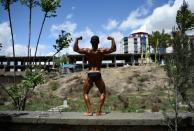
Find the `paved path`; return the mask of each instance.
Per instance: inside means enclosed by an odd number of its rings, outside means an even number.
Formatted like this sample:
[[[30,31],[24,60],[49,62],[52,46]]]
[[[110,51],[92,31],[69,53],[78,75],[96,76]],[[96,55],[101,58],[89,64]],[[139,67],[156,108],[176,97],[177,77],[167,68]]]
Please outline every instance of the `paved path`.
[[[77,125],[166,125],[166,121],[165,116],[161,113],[123,113],[115,112],[109,113],[103,116],[95,116],[95,114],[92,116],[84,116],[82,112],[46,112],[34,111],[36,112],[28,111],[0,111],[0,123],[3,122],[25,123],[39,123],[56,124]],[[194,125],[194,113],[181,113],[180,116],[182,120],[189,118],[190,122],[188,122],[192,125]],[[166,114],[172,118],[174,114],[170,113]]]

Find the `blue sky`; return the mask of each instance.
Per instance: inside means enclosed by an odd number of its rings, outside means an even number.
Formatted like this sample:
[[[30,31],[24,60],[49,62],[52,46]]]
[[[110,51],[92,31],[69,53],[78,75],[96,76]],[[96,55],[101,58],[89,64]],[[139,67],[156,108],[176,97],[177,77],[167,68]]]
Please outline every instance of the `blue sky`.
[[[101,47],[110,47],[110,42],[106,40],[106,37],[110,35],[116,38],[118,48],[119,46],[119,42],[123,36],[127,36],[133,32],[141,31],[145,31],[149,33],[153,31],[165,29],[168,33],[175,24],[175,18],[176,12],[182,3],[182,0],[115,0],[61,0],[61,7],[57,9],[57,17],[53,18],[48,18],[45,23],[45,24],[40,41],[40,47],[39,45],[38,55],[51,55],[55,52],[52,46],[54,44],[57,37],[61,29],[71,33],[73,38],[80,36],[83,36],[83,40],[80,43],[80,47],[86,47],[90,46],[90,37],[95,34],[100,36]],[[14,35],[16,47],[16,55],[27,55],[28,30],[28,19],[29,11],[27,7],[22,5],[18,2],[11,5],[11,11]],[[11,46],[9,25],[7,12],[0,5],[0,41],[4,46],[2,50],[0,51],[0,55],[12,55],[12,50]],[[34,50],[40,28],[43,17],[43,13],[39,7],[33,8],[32,21],[32,40],[31,42],[32,54],[34,54]],[[194,12],[194,1],[192,4],[191,0],[187,0],[190,5],[190,9]],[[70,53],[74,53],[72,49],[73,41],[68,51]],[[61,54],[65,53],[65,51],[62,51]]]

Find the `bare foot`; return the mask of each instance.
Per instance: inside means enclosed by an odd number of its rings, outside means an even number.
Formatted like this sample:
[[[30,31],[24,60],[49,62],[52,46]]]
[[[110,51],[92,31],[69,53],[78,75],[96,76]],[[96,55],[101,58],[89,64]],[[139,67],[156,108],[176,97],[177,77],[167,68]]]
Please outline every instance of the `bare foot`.
[[[96,116],[102,116],[107,114],[105,113],[99,112],[101,113],[96,113]]]
[[[93,116],[93,113],[91,112],[92,113],[86,112],[85,111],[84,116]]]

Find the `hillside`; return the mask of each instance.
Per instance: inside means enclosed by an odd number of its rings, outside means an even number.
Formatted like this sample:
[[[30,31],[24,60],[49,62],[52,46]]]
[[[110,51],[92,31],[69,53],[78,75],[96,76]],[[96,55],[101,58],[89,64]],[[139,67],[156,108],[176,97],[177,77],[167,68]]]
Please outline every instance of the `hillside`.
[[[133,94],[139,91],[143,92],[144,91],[151,91],[155,89],[163,89],[166,83],[166,77],[167,79],[166,73],[162,67],[148,66],[127,66],[129,67],[108,68],[102,69],[101,74],[102,72],[102,77],[105,82],[108,94],[115,95],[125,94],[126,95]],[[84,79],[88,78],[87,77],[87,72],[86,70],[84,71],[61,76],[53,79],[55,79],[56,80],[51,79],[45,84],[42,85],[36,88],[36,91],[39,92],[51,93],[60,97],[74,97],[82,95],[82,90]],[[95,88],[95,83],[91,91],[91,94],[98,93],[97,88]],[[57,89],[52,89],[53,83],[58,85]]]
[[[166,72],[162,66],[125,66],[127,67],[107,68],[102,68],[101,73],[106,85],[107,95],[104,107],[104,110],[108,112],[112,111],[133,112],[139,112],[152,111],[152,112],[164,110],[172,111],[172,107],[170,103],[173,101],[173,96],[168,84]],[[61,74],[54,72],[46,75],[46,80],[45,84],[40,85],[35,88],[35,92],[29,95],[29,98],[27,102],[27,110],[47,110],[52,108],[63,104],[63,101],[66,97],[69,108],[63,110],[66,111],[75,111],[81,112],[85,111],[83,99],[83,85],[84,81],[87,77],[87,70],[68,74]],[[99,97],[99,92],[94,83],[94,87],[90,90],[91,101],[95,110]],[[13,108],[10,104],[10,100],[1,93],[0,95],[0,99],[2,102],[2,106],[0,106],[0,110],[12,110]],[[8,103],[4,106],[4,101],[8,101]],[[183,112],[186,108],[184,107]]]
[[[107,98],[105,104],[106,111],[125,111],[130,112],[153,111],[158,111],[162,110],[171,109],[169,102],[169,88],[167,88],[168,83],[166,73],[163,67],[159,66],[126,66],[128,67],[106,68],[102,69],[101,72],[106,85],[107,94]],[[83,100],[82,96],[83,94],[83,83],[87,75],[87,70],[79,72],[63,75],[53,75],[49,78],[47,83],[41,85],[36,88],[36,92],[37,94],[41,93],[45,93],[49,96],[55,96],[59,97],[63,99],[68,98],[71,109],[67,111],[84,111]],[[94,85],[90,92],[91,100],[95,107],[96,103],[97,105],[99,93],[98,90]]]

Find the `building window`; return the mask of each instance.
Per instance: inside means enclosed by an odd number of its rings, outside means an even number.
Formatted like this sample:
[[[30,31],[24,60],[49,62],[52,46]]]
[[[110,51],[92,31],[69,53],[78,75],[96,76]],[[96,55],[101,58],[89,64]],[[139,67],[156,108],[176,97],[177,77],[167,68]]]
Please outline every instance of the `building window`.
[[[138,53],[138,48],[137,44],[134,44],[134,53]]]
[[[125,54],[128,53],[128,45],[124,45],[124,52]]]
[[[128,45],[128,42],[124,42],[124,45]]]
[[[128,45],[128,37],[124,37],[124,45]]]
[[[146,52],[146,38],[147,37],[143,36],[141,37],[140,38],[140,43],[141,47],[140,50],[142,51],[143,49],[143,52]]]

